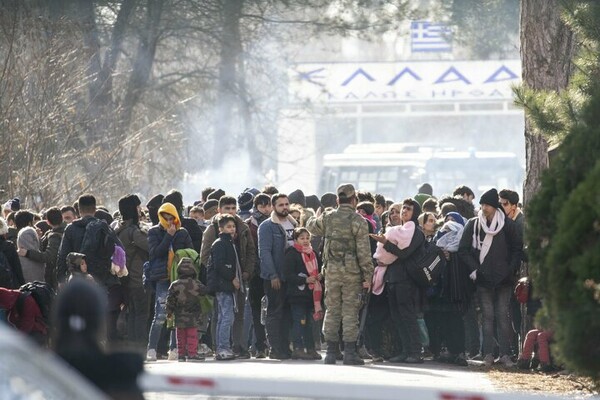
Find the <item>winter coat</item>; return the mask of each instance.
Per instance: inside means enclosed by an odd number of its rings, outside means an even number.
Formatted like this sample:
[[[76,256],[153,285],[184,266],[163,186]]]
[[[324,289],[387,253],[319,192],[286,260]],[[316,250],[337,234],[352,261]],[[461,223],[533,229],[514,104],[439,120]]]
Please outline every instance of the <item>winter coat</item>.
[[[45,264],[23,256],[19,256],[25,282],[44,281],[45,275]],[[26,249],[27,250],[34,250],[39,251],[40,247],[39,239],[36,230],[32,227],[25,227],[19,231],[17,241],[17,247]]]
[[[132,223],[132,220],[125,220],[117,227],[115,231],[124,247],[126,255],[126,264],[129,272],[128,276],[127,285],[130,288],[143,288],[142,281],[143,264],[147,261],[149,257],[148,234],[141,230],[139,226]]]
[[[253,239],[249,228],[240,217],[236,215],[235,217],[236,231],[236,237],[235,241],[238,253],[240,265],[243,272],[251,276],[254,272],[256,260],[256,252],[255,243]],[[211,252],[212,246],[218,236],[219,231],[215,216],[204,233],[202,240],[202,247],[200,252],[201,264],[207,266],[208,259]]]
[[[236,254],[233,241],[230,235],[226,234],[220,234],[218,239],[212,244],[211,254],[212,262],[207,274],[208,281],[208,285],[211,291],[215,293],[220,292],[234,292],[235,288],[232,282],[236,275]]]
[[[166,310],[168,314],[173,314],[175,319],[175,326],[181,328],[201,327],[202,323],[200,296],[208,293],[206,286],[202,285],[198,279],[195,269],[192,263],[182,263],[178,267],[179,279],[172,282],[168,290],[166,301]]]
[[[45,282],[49,283],[55,290],[57,287],[57,280],[56,267],[58,254],[64,230],[66,225],[62,224],[61,225],[48,231],[42,238],[41,245],[39,250],[31,249],[27,251],[26,257],[34,261],[45,263]]]
[[[74,221],[65,228],[60,247],[57,263],[57,274],[58,282],[64,282],[68,276],[68,266],[66,260],[68,254],[72,252],[80,252],[87,224],[96,218],[88,215]],[[87,254],[88,273],[93,276],[94,280],[99,284],[108,287],[121,284],[117,275],[112,275],[110,271],[111,267],[111,261],[110,259],[92,263],[91,257]],[[115,238],[118,239],[115,234]]]
[[[522,252],[523,244],[521,239],[521,235],[517,232],[517,225],[509,218],[505,218],[503,227],[493,238],[490,249],[482,264],[479,261],[479,251],[472,246],[473,234],[478,216],[469,220],[464,230],[459,246],[459,255],[461,259],[468,267],[470,272],[477,270],[477,275],[476,284],[483,287],[492,288],[514,284],[516,280],[516,273],[519,269],[522,258]],[[482,242],[486,234],[482,228],[480,231],[480,239]]]
[[[8,322],[14,326],[19,330],[27,334],[40,333],[46,336],[47,332],[47,326],[43,321],[43,317],[40,309],[33,297],[34,296],[25,296],[23,304],[23,308],[21,314],[17,309],[17,301],[21,293],[19,290],[13,290],[4,288],[0,288],[0,309],[6,310]]]
[[[313,304],[313,293],[306,281],[309,274],[304,263],[302,255],[295,247],[291,246],[286,249],[283,270],[286,283],[286,297],[290,304]],[[321,263],[319,259],[317,259],[317,264],[319,268],[319,273],[321,270]]]
[[[162,264],[167,268],[169,248],[172,246],[173,251],[189,248],[193,248],[193,244],[187,230],[182,228],[177,230],[173,236],[169,235],[165,229],[158,223],[149,230],[147,240],[148,238],[149,259],[151,263]]]
[[[288,246],[287,235],[282,225],[274,221],[272,217],[259,224],[261,225],[258,228],[259,255],[260,261],[260,274],[261,278],[266,280],[279,279],[285,282],[285,276],[283,272],[283,268],[285,255],[285,250]],[[295,227],[296,223],[292,220],[292,223]]]
[[[20,262],[20,258],[17,253],[16,248],[13,242],[6,240],[0,235],[0,251],[4,253],[7,261],[12,272],[14,284],[13,287],[7,289],[17,289],[25,283]]]
[[[384,249],[388,252],[398,257],[394,262],[387,267],[385,281],[391,283],[401,283],[412,282],[406,271],[405,265],[406,261],[417,254],[417,250],[425,243],[425,237],[422,231],[418,228],[414,230],[415,231],[408,247],[401,249],[396,245],[390,241],[387,241],[384,246]]]

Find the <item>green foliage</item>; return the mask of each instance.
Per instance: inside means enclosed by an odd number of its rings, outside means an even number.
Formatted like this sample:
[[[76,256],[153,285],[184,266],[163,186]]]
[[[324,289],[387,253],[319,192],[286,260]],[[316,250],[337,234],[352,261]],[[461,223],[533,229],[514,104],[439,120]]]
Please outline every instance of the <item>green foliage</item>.
[[[442,13],[450,16],[450,22],[455,28],[453,34],[453,40],[468,49],[470,53],[470,58],[483,60],[495,57],[503,58],[509,56],[518,56],[519,8],[519,0],[481,0],[477,1],[467,0],[442,1]]]
[[[589,282],[600,280],[600,166],[598,159],[600,148],[600,55],[597,50],[600,39],[600,4],[586,2],[581,4],[567,3],[565,20],[579,36],[583,44],[575,63],[577,69],[568,89],[561,94],[536,92],[521,88],[516,90],[517,96],[538,133],[564,136],[557,157],[543,176],[541,188],[527,208],[528,224],[526,233],[532,274],[539,294],[544,300],[544,312],[550,319],[556,335],[556,351],[561,360],[572,369],[586,374],[600,383],[600,305],[594,297],[594,291],[589,288]]]

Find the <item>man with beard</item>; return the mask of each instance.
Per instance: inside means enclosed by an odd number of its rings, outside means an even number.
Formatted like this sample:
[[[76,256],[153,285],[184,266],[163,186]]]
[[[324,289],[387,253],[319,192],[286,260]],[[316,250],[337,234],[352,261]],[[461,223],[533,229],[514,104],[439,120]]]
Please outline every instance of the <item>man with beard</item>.
[[[261,223],[258,229],[258,244],[260,263],[260,276],[263,280],[265,294],[268,300],[266,331],[271,348],[269,358],[274,359],[289,359],[291,355],[289,345],[289,322],[286,317],[290,317],[286,310],[285,294],[286,290],[283,269],[285,249],[293,244],[292,234],[297,222],[289,214],[289,208],[290,204],[287,195],[279,193],[272,196],[271,203],[274,209],[270,218]]]

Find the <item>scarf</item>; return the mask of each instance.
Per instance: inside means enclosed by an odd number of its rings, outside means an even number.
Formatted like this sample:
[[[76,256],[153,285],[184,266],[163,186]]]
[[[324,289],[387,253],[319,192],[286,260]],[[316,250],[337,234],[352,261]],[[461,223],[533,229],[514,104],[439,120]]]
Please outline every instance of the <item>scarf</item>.
[[[377,230],[377,224],[373,217],[373,215],[367,215],[362,217],[369,222],[372,226],[373,228],[373,232],[376,232]]]
[[[311,245],[304,247],[294,242],[294,247],[301,255],[309,276],[317,277],[319,273],[316,256]],[[323,312],[321,307],[322,291],[322,285],[318,280],[313,283],[309,284],[309,289],[313,291],[313,300],[315,312],[313,315],[313,319],[317,321],[323,318]]]
[[[503,229],[505,221],[505,214],[497,208],[496,211],[489,227],[488,227],[486,218],[483,214],[482,210],[479,210],[477,218],[475,222],[474,230],[472,240],[472,246],[476,249],[480,250],[479,261],[482,264],[490,249],[494,236]],[[480,231],[482,228],[485,233],[485,237],[483,241],[480,240]]]

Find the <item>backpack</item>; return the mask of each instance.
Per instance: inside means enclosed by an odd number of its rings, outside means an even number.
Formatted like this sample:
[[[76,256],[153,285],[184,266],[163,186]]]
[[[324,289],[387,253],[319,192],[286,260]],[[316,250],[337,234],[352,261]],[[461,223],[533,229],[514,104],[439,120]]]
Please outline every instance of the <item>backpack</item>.
[[[86,226],[81,246],[80,252],[91,258],[103,260],[110,260],[114,252],[116,242],[114,233],[105,221],[100,219],[92,219]]]
[[[0,287],[11,289],[16,289],[16,278],[6,256],[3,251],[0,250]]]
[[[190,248],[181,249],[174,252],[174,256],[173,261],[171,265],[169,277],[171,282],[172,282],[178,279],[178,265],[181,259],[185,257],[192,259],[195,270],[197,275],[197,279],[200,279],[200,256],[195,250]]]
[[[422,247],[411,257],[405,262],[406,270],[411,279],[421,288],[428,288],[432,287],[437,283],[446,264],[446,260],[442,250],[433,244],[428,243],[424,243]]]
[[[51,311],[54,298],[56,294],[52,287],[48,283],[39,281],[33,281],[25,284],[19,288],[20,294],[17,300],[16,305],[18,313],[21,314],[23,311],[25,300],[28,296],[32,296],[41,311],[44,323],[48,326],[50,321]]]

